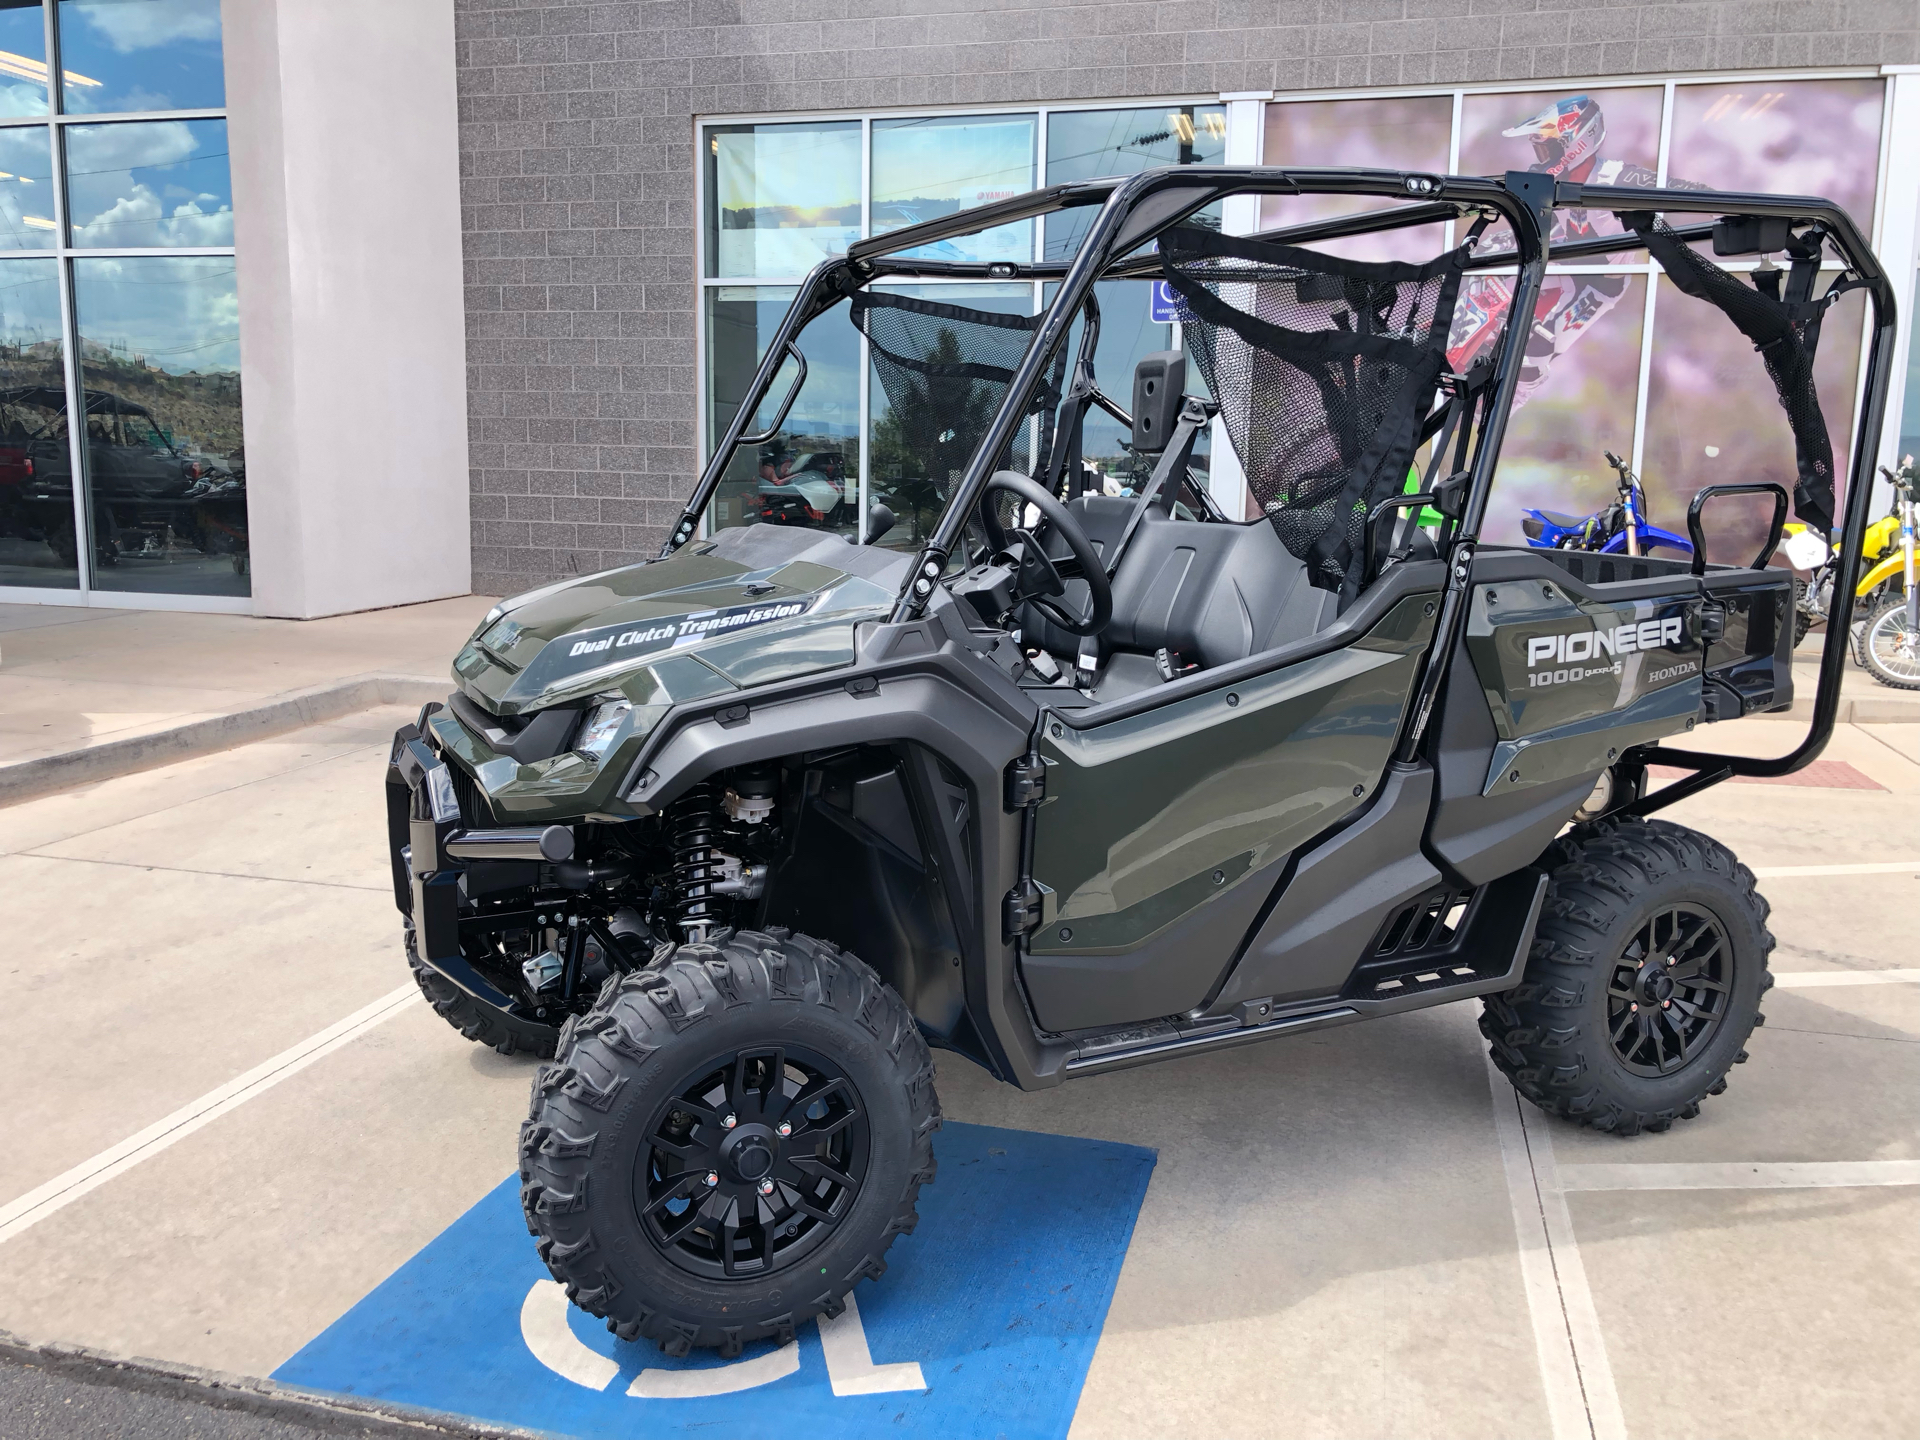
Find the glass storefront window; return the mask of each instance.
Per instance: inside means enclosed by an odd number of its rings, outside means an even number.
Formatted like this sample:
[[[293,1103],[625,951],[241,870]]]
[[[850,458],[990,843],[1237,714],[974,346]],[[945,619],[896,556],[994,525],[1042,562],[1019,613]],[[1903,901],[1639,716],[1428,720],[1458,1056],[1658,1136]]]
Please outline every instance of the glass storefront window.
[[[1533,341],[1502,449],[1482,537],[1496,543],[1525,544],[1521,523],[1526,508],[1543,508],[1578,515],[1592,513],[1616,500],[1615,475],[1605,460],[1605,451],[1632,456],[1646,289],[1646,277],[1633,274],[1551,274],[1536,310]],[[1664,489],[1658,494],[1648,485],[1649,521],[1684,534],[1685,501],[1675,512]]]
[[[1270,166],[1370,167],[1445,173],[1453,124],[1451,96],[1287,102],[1266,106],[1263,163]],[[1420,261],[1430,259],[1442,247],[1437,226],[1331,241],[1314,248],[1353,259]],[[1360,197],[1322,196],[1291,197],[1269,196],[1261,200],[1260,224],[1264,230],[1387,207],[1396,202]]]
[[[1186,105],[1135,109],[1050,113],[1047,122],[1046,185],[1127,174],[1174,164],[1222,164],[1225,152],[1226,118],[1224,106]],[[1043,259],[1053,261],[1069,259],[1092,222],[1093,209],[1083,208],[1046,216]],[[1219,225],[1218,206],[1210,207],[1191,223]]]
[[[66,129],[69,223],[73,246],[91,248],[171,247],[225,247],[233,244],[233,220],[225,121],[215,119],[71,126]]]
[[[1458,174],[1498,176],[1511,169],[1551,173],[1568,182],[1648,186],[1656,185],[1663,92],[1658,86],[1634,88],[1544,91],[1465,96],[1462,105]],[[1556,211],[1553,242],[1620,232],[1623,228],[1609,211]],[[1483,235],[1481,253],[1514,249],[1510,228],[1501,220]],[[1643,256],[1627,255],[1623,259],[1636,262]]]
[[[0,127],[0,248],[18,250],[51,249],[56,245],[58,227],[54,217],[55,202],[48,130],[45,126]]]
[[[0,116],[38,116],[47,114],[49,104],[43,8],[39,0],[0,0]]]
[[[231,185],[226,120],[217,114],[166,114],[225,105],[219,0],[0,0],[0,252],[44,251],[46,259],[0,258],[0,586],[242,597],[251,590]],[[55,25],[63,78],[48,120],[49,104],[45,38],[49,18]],[[106,120],[102,117],[142,113],[153,118]],[[66,365],[78,359],[79,390]]]
[[[1848,211],[1864,233],[1872,234],[1885,82],[1878,79],[1825,80],[1677,86],[1675,93],[1668,171],[1670,184],[1685,181],[1723,190],[1818,195],[1832,199]]]
[[[710,506],[708,524],[713,530],[758,523],[790,525],[848,533],[859,532],[859,340],[844,302],[814,319],[799,336],[798,346],[807,360],[806,381],[780,430],[768,440],[736,451]],[[782,287],[710,287],[706,293],[708,444],[716,447],[733,418],[795,291]],[[770,428],[798,370],[789,357],[749,427],[750,434]]]
[[[80,364],[85,392],[87,503],[95,561],[91,584],[103,590],[243,596],[250,593],[245,467],[235,269],[233,257],[152,256],[78,259],[72,262]]]
[[[1353,166],[1488,175],[1529,168],[1577,183],[1656,185],[1666,133],[1668,186],[1831,194],[1867,229],[1875,218],[1885,79],[1828,77],[1803,80],[1548,87],[1272,102],[1260,109],[1266,165]],[[1678,294],[1642,252],[1556,262],[1535,316],[1486,536],[1517,542],[1521,510],[1531,507],[1587,514],[1614,499],[1606,450],[1628,457],[1643,471],[1652,520],[1676,530],[1698,486],[1759,471],[1790,482],[1793,453],[1782,413],[1749,347],[1715,310]],[[1029,188],[1168,165],[1224,163],[1228,106],[1170,102],[999,115],[876,116],[867,121],[869,193],[861,197],[850,137],[859,123],[721,127],[729,135],[836,133],[843,158],[789,195],[730,203],[752,214],[734,225],[784,229],[793,245],[829,210],[877,235]],[[864,428],[869,494],[902,517],[888,543],[917,545],[938,515],[961,457],[932,412],[899,414],[872,369]],[[1095,367],[1102,387],[1124,401],[1139,356],[1180,344],[1177,317],[1152,303],[1146,283],[1103,281],[1098,290],[1104,324]],[[1863,312],[1857,293],[1830,311],[1820,349],[1818,383],[1838,462],[1850,443]],[[1091,212],[1048,215],[1038,236],[1024,223],[924,248],[923,259],[1017,261],[1068,258],[1084,238]],[[1463,370],[1507,328],[1514,277],[1489,269],[1466,277],[1448,349],[1452,368]],[[891,288],[934,302],[1029,316],[1054,287],[958,282]],[[1427,261],[1447,243],[1440,225],[1319,245],[1355,259]],[[1120,426],[1096,410],[1087,421],[1083,455],[1109,485],[1122,489],[1140,470]],[[1338,197],[1261,197],[1258,224],[1270,229],[1393,203]],[[743,386],[759,350],[750,345],[729,361],[709,297],[708,391]],[[1747,548],[1766,507],[1757,501],[1751,527],[1729,501],[1715,525],[1715,556]],[[1900,453],[1920,449],[1920,345],[1916,345],[1900,425]],[[1556,242],[1618,231],[1610,211],[1557,214]],[[789,293],[767,287],[754,325],[770,331]],[[764,277],[754,238],[733,268]],[[709,267],[726,243],[710,211]],[[1511,243],[1498,225],[1482,238],[1483,253]],[[1034,463],[1035,421],[1020,443],[1023,465]],[[724,194],[712,152],[708,194]],[[1755,263],[1738,257],[1722,262],[1738,275]],[[783,260],[781,280],[805,267]]]
[[[1034,189],[1036,115],[998,115],[875,119],[872,125],[871,228],[878,235],[995,200],[1015,196]],[[1026,263],[1033,259],[1033,222],[1023,221],[905,252],[916,258],[985,262],[1002,260]]]
[[[57,262],[50,259],[0,259],[0,585],[75,588],[78,583]]]
[[[852,122],[821,125],[785,124],[708,127],[706,131],[706,275],[729,278],[798,278],[820,261],[843,253],[861,233],[861,125]]]
[[[58,20],[63,72],[63,108],[69,113],[100,114],[215,108],[225,105],[221,36],[220,0],[58,0]]]
[[[1775,481],[1792,493],[1796,480],[1794,445],[1784,409],[1755,349],[1713,305],[1687,297],[1663,276],[1656,299],[1656,332],[1649,385],[1643,479],[1655,521],[1682,532],[1688,501],[1704,485],[1740,481]],[[1834,454],[1836,515],[1844,497],[1865,305],[1862,291],[1845,294],[1827,311],[1815,360],[1815,385]],[[1772,508],[1762,497],[1732,497],[1716,504],[1708,528],[1710,560],[1746,563],[1761,545]]]
[[[1154,318],[1153,281],[1098,281],[1094,295],[1100,311],[1100,329],[1094,355],[1095,379],[1101,390],[1124,408],[1130,408],[1134,373],[1139,362],[1151,353],[1177,348],[1174,323]],[[1149,458],[1135,455],[1130,446],[1131,432],[1098,407],[1089,410],[1082,431],[1082,463],[1099,473],[1103,493],[1120,494],[1134,492],[1153,470]],[[1204,479],[1212,427],[1202,430],[1195,448],[1192,470]],[[1197,367],[1190,365],[1187,375],[1187,393],[1204,396],[1207,389]],[[1084,327],[1083,317],[1076,319],[1069,342],[1071,359],[1077,363]],[[1050,304],[1057,285],[1043,286],[1043,301]]]

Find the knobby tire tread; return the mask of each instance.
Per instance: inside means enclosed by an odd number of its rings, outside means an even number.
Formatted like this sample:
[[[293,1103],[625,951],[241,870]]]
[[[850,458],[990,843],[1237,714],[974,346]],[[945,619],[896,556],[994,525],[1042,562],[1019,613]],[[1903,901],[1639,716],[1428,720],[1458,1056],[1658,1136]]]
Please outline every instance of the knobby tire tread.
[[[1729,1067],[1748,1059],[1745,1045],[1754,1028],[1765,1023],[1756,1006],[1774,981],[1765,966],[1776,942],[1765,926],[1771,907],[1755,888],[1755,876],[1724,846],[1700,832],[1660,819],[1601,820],[1575,829],[1554,842],[1540,862],[1551,876],[1523,982],[1510,991],[1484,998],[1479,1024],[1494,1063],[1523,1096],[1548,1113],[1594,1129],[1626,1136],[1668,1130],[1674,1121],[1698,1116],[1701,1098],[1725,1092]],[[1652,886],[1690,872],[1716,878],[1724,897],[1742,908],[1760,936],[1758,956],[1737,956],[1736,964],[1757,965],[1760,973],[1750,1014],[1730,1013],[1722,1023],[1734,1028],[1739,1040],[1723,1062],[1699,1070],[1690,1096],[1679,1103],[1649,1108],[1635,1104],[1613,1072],[1611,1047],[1603,1025],[1583,1021],[1590,986],[1605,986],[1638,899]]]
[[[553,1064],[542,1066],[533,1084],[529,1115],[519,1131],[523,1212],[543,1262],[574,1304],[602,1319],[621,1340],[653,1340],[669,1355],[683,1356],[695,1347],[714,1347],[730,1358],[746,1344],[769,1337],[783,1344],[810,1318],[843,1314],[846,1294],[863,1278],[880,1278],[893,1239],[916,1228],[918,1190],[936,1177],[931,1135],[942,1124],[930,1050],[901,998],[864,961],[826,942],[776,928],[764,932],[721,929],[705,941],[685,944],[636,973],[608,978],[592,1010],[564,1024]],[[906,1184],[892,1202],[875,1240],[845,1273],[819,1278],[811,1299],[793,1291],[800,1275],[786,1271],[779,1303],[754,1307],[743,1295],[740,1312],[728,1324],[623,1286],[605,1265],[595,1238],[588,1176],[594,1150],[619,1090],[647,1068],[655,1052],[704,1020],[742,1005],[771,1006],[795,1001],[827,1008],[859,1026],[888,1064],[891,1079],[903,1088],[912,1120]]]
[[[414,930],[409,926],[404,934],[408,965],[424,997],[437,1014],[468,1040],[488,1046],[504,1056],[523,1054],[549,1060],[555,1052],[556,1032],[548,1027],[522,1024],[490,1006],[482,1004],[419,958]]]

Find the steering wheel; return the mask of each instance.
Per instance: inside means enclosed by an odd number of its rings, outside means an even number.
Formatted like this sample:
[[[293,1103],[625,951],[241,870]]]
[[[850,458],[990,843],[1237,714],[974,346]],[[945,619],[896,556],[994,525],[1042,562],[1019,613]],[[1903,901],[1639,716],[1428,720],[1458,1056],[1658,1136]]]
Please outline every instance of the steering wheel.
[[[1018,472],[1002,470],[990,477],[978,513],[995,552],[1011,552],[1014,541],[1019,540],[1016,594],[1061,629],[1080,637],[1097,634],[1107,626],[1112,616],[1112,589],[1104,567],[1087,534],[1072,513],[1048,490]],[[1035,535],[1017,526],[1010,537],[995,515],[991,497],[993,491],[1004,491],[1037,508],[1067,546],[1070,556],[1058,560],[1048,556]],[[1089,591],[1089,608],[1085,617],[1074,615],[1056,601],[1064,595],[1067,579],[1084,579]]]

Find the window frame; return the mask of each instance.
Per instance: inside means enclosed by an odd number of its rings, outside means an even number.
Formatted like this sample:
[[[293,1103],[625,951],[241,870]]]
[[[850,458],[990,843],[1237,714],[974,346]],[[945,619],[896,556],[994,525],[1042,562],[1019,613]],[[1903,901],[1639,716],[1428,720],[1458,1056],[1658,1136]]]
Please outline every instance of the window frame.
[[[1920,66],[1879,66],[1825,70],[1785,69],[1558,79],[1539,78],[1468,85],[1439,85],[1180,95],[1113,100],[895,107],[860,110],[694,115],[691,122],[696,145],[694,227],[696,285],[797,285],[803,277],[709,279],[705,274],[705,166],[700,160],[707,127],[739,124],[860,122],[862,128],[861,235],[871,236],[872,134],[874,119],[1030,114],[1036,116],[1035,185],[1045,186],[1049,120],[1054,113],[1114,112],[1176,106],[1223,107],[1227,116],[1226,163],[1263,163],[1267,108],[1271,104],[1397,98],[1450,98],[1452,111],[1448,173],[1457,173],[1467,97],[1654,88],[1662,91],[1657,172],[1660,185],[1667,179],[1677,89],[1684,86],[1863,80],[1882,81],[1881,120],[1872,214],[1861,224],[1889,273],[1913,269],[1920,257],[1887,254],[1887,245],[1914,247],[1914,240],[1894,220],[1917,196],[1892,196],[1889,186],[1920,162],[1920,135],[1902,135],[1893,124],[1902,84],[1920,84]],[[1660,271],[1648,256],[1630,264],[1575,263],[1549,265],[1554,273],[1638,274],[1646,276],[1630,464],[1638,472],[1644,459]],[[703,465],[714,444],[708,406],[704,296],[694,305],[696,446]],[[1212,436],[1212,486],[1215,498],[1231,515],[1244,509],[1244,485],[1235,456],[1223,433]],[[859,505],[864,543],[871,458],[871,364],[861,337]],[[1858,413],[1866,381],[1870,328],[1863,325],[1855,361],[1854,413]],[[1226,227],[1236,234],[1258,229],[1257,208],[1228,204]],[[1916,318],[1906,310],[1899,316],[1898,359],[1907,355]],[[1898,397],[1893,396],[1882,446],[1896,445],[1901,425]],[[1044,251],[1044,223],[1034,223],[1034,258]],[[984,282],[969,279],[933,280],[915,282],[963,287]],[[1730,271],[1752,270],[1758,260],[1721,261]],[[1041,304],[1043,281],[1034,280],[1035,314]],[[702,534],[710,533],[710,516],[702,516]],[[1178,324],[1173,325],[1174,345],[1181,345]],[[1450,221],[1446,244],[1455,242]]]

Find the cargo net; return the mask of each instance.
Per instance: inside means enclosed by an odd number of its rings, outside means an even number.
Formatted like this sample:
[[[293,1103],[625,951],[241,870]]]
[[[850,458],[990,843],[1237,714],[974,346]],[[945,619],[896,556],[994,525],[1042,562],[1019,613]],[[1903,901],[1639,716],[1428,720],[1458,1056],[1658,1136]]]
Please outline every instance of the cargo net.
[[[1826,536],[1831,532],[1835,510],[1833,447],[1815,387],[1814,364],[1824,310],[1843,292],[1834,286],[1817,299],[1810,294],[1820,266],[1818,249],[1795,256],[1790,270],[1755,271],[1751,286],[1712,262],[1651,214],[1636,211],[1618,217],[1639,235],[1663,270],[1682,292],[1717,306],[1756,347],[1784,409],[1795,444],[1797,476],[1794,494],[1796,516]],[[1779,292],[1783,274],[1787,279],[1786,297]]]
[[[851,320],[868,338],[873,367],[889,406],[891,417],[875,426],[874,461],[883,484],[919,511],[943,509],[1007,397],[1014,373],[1032,343],[1042,317],[1007,315],[882,291],[864,291],[851,299]],[[1068,359],[1063,345],[1027,412],[1029,419],[990,466],[1032,476],[1051,446],[1053,420]],[[1009,522],[1017,501],[997,490],[1007,512]]]
[[[1159,240],[1164,277],[1181,301],[1184,342],[1217,400],[1252,494],[1291,553],[1306,564],[1312,584],[1352,599],[1364,572],[1364,523],[1372,507],[1402,491],[1425,412],[1446,363],[1446,341],[1470,242],[1423,265],[1357,262],[1269,242],[1181,227]]]

